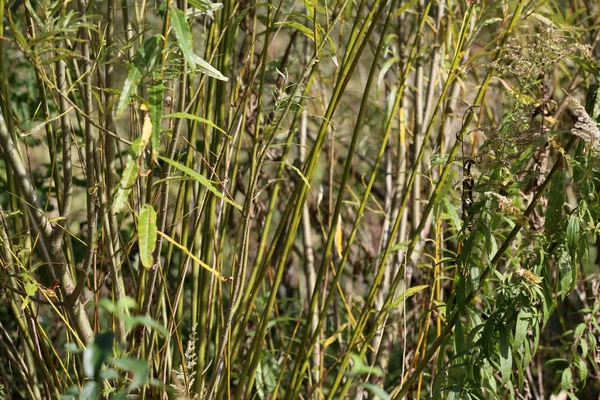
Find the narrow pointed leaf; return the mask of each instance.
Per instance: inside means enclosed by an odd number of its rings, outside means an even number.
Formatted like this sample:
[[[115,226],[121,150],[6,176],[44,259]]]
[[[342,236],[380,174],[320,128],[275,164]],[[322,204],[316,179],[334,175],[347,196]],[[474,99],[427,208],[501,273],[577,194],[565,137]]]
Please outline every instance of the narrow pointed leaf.
[[[169,114],[164,116],[164,118],[183,118],[197,121],[207,125],[211,127],[224,134],[229,138],[232,138],[228,135],[226,135],[224,130],[209,120],[195,115],[184,112],[177,112],[175,113]]]
[[[216,188],[213,185],[208,179],[195,171],[173,160],[163,157],[158,158],[162,160],[174,167],[180,170],[190,176],[196,180],[205,187],[216,196],[241,211],[243,208],[232,200],[226,197]]]
[[[171,19],[171,23],[173,27],[178,44],[192,71],[195,71],[195,65],[194,54],[192,44],[192,39],[190,29],[184,12],[172,6],[168,8]]]
[[[161,126],[163,102],[163,90],[164,88],[161,82],[155,82],[149,89],[149,101],[150,105],[149,114],[152,125],[152,133],[151,137],[152,153],[154,157],[158,156],[160,148]]]
[[[203,73],[213,78],[224,81],[228,81],[228,78],[226,77],[219,71],[202,58],[194,54],[193,62],[196,63],[201,73]]]
[[[223,277],[219,272],[202,261],[194,255],[185,247],[177,242],[169,236],[164,233],[159,231],[158,234],[169,242],[177,247],[202,267],[214,275],[219,279],[223,281],[230,281],[231,279],[227,277]]]

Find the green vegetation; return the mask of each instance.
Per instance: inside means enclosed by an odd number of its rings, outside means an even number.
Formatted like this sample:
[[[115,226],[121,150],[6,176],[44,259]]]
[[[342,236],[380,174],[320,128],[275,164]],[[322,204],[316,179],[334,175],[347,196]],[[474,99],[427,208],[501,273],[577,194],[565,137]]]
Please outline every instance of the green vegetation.
[[[273,0],[83,1],[23,0],[0,3],[0,398],[147,399],[536,399],[597,398],[600,392],[600,7],[595,0],[435,0]]]

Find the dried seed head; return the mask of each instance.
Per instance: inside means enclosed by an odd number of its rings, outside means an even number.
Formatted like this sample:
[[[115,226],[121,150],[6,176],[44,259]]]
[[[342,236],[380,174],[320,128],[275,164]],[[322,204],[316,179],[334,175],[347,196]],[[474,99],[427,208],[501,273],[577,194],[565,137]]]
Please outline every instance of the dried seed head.
[[[571,131],[572,134],[579,137],[595,151],[600,151],[600,130],[598,126],[578,100],[567,93],[567,99],[570,104],[572,104],[574,110],[578,117],[578,119]]]

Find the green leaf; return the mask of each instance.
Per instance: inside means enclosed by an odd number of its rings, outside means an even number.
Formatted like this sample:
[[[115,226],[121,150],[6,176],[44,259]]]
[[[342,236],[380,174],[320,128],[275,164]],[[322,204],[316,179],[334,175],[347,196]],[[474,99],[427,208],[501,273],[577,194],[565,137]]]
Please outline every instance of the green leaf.
[[[551,185],[548,195],[547,215],[545,221],[545,228],[546,234],[549,239],[555,234],[560,231],[560,228],[562,220],[562,209],[566,199],[566,176],[565,169],[561,168],[559,172],[552,178]]]
[[[600,83],[597,82],[590,85],[587,91],[586,96],[586,104],[585,108],[588,113],[596,122],[600,122]]]
[[[141,315],[135,316],[128,316],[124,317],[126,328],[129,331],[133,329],[139,325],[142,325],[155,330],[163,337],[167,337],[168,335],[167,331],[165,327],[155,320],[147,316]]]
[[[417,0],[409,0],[400,7],[396,12],[396,16],[399,16],[417,3]]]
[[[141,262],[145,268],[151,268],[153,264],[153,254],[156,244],[157,237],[156,212],[150,204],[144,204],[140,213],[139,214],[138,231],[139,237],[138,237]]]
[[[197,121],[207,125],[211,127],[225,135],[226,137],[231,138],[223,129],[219,127],[211,121],[207,119],[191,114],[184,112],[178,112],[166,115],[162,118],[183,118]]]
[[[171,24],[175,32],[177,42],[192,71],[195,71],[195,57],[192,46],[192,38],[189,26],[184,12],[171,5],[169,8],[169,12],[171,20]]]
[[[467,348],[467,342],[462,322],[459,317],[455,326],[454,334],[454,338],[455,348],[457,356],[461,356],[466,352]]]
[[[135,55],[129,68],[127,76],[119,99],[116,116],[120,117],[127,107],[130,98],[143,75],[155,69],[156,62],[161,51],[161,47],[160,45],[163,39],[161,35],[155,35],[145,42]]]
[[[220,191],[215,188],[209,180],[200,174],[193,170],[173,160],[163,157],[158,157],[163,161],[180,170],[188,175],[193,178],[205,187],[216,196],[237,209],[241,211],[242,207],[233,201],[223,195]]]
[[[414,286],[407,289],[398,295],[398,297],[392,304],[391,308],[395,308],[397,307],[404,301],[420,291],[425,289],[429,287],[429,285],[417,285],[419,286]]]
[[[151,144],[153,157],[156,157],[159,153],[160,148],[161,126],[163,103],[163,93],[164,87],[160,81],[152,84],[149,89],[149,102],[150,108],[149,110],[150,120],[152,124],[152,135]]]
[[[569,390],[572,386],[572,373],[569,367],[562,371],[560,387],[565,390]]]
[[[532,316],[529,312],[524,309],[521,309],[518,315],[515,330],[515,334],[513,346],[517,351],[519,349],[526,339],[530,321]]]
[[[312,41],[314,42],[315,40],[314,36],[314,32],[309,28],[296,21],[285,21],[281,22],[278,22],[274,25],[284,25],[289,26],[298,30],[302,33]]]
[[[102,387],[102,383],[97,381],[89,381],[85,383],[83,388],[79,394],[79,399],[97,399],[101,398]]]
[[[306,185],[307,186],[310,191],[311,189],[310,184],[308,180],[304,175],[301,170],[292,164],[290,163],[286,163],[286,165],[293,169],[300,177]]]
[[[507,384],[511,380],[512,366],[512,356],[510,346],[510,342],[509,333],[506,327],[502,325],[499,329],[499,346],[500,370],[503,384]]]
[[[139,359],[125,358],[119,359],[113,359],[115,366],[123,370],[133,372],[133,379],[131,385],[136,388],[142,386],[147,380],[149,369],[147,362]]]
[[[212,66],[202,58],[194,54],[192,63],[197,64],[199,71],[215,79],[224,81],[228,81],[228,78],[223,75],[222,73]]]
[[[127,158],[126,165],[121,178],[115,199],[112,206],[115,213],[121,212],[124,206],[139,175],[139,168],[137,164],[137,159],[141,141],[141,136],[133,142],[133,143]]]
[[[348,375],[353,377],[370,374],[381,377],[385,375],[383,373],[380,367],[372,367],[369,365],[364,363],[360,356],[356,354],[351,354],[352,362],[353,360],[351,371],[348,372]]]
[[[250,6],[239,13],[233,21],[231,25],[231,32],[238,32],[239,25],[244,18],[247,13],[256,6]],[[227,36],[227,42],[226,47],[228,56],[230,56],[234,53],[236,34],[232,34]]]
[[[94,342],[87,346],[83,354],[83,363],[84,371],[87,377],[93,379],[97,379],[101,369],[102,365],[112,353],[112,349],[114,337],[113,332],[107,332],[103,333],[95,334]]]
[[[391,399],[390,395],[382,388],[381,387],[371,383],[361,383],[362,388],[363,387],[375,395],[375,398],[378,398],[382,400],[387,400]]]

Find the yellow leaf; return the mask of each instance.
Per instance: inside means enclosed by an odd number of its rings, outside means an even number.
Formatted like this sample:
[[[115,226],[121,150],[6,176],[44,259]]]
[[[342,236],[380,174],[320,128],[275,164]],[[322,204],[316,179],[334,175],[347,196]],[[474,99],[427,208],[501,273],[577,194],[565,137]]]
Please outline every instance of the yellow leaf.
[[[343,248],[342,245],[343,239],[342,220],[341,216],[340,216],[337,222],[335,238],[335,245],[337,253],[340,258],[342,257],[342,252]]]
[[[143,124],[141,141],[140,145],[142,149],[149,143],[152,133],[152,123],[149,116],[149,113],[146,113]]]
[[[348,324],[344,322],[336,332],[324,341],[323,346],[324,350],[326,348],[337,340],[339,336],[342,332],[346,328]]]

